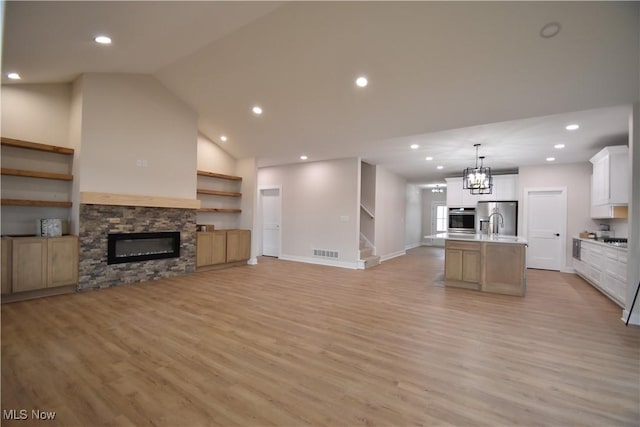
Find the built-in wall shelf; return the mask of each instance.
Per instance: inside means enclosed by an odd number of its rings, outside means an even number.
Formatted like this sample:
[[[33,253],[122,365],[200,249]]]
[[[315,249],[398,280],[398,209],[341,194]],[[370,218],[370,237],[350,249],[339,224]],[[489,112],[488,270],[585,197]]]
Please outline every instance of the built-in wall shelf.
[[[212,195],[216,196],[237,197],[241,197],[243,193],[237,192],[232,192],[215,190],[201,189],[197,189],[197,193],[200,194]]]
[[[73,175],[69,174],[64,174],[48,172],[37,171],[18,169],[5,168],[1,168],[0,174],[3,175],[25,177],[37,178],[58,180],[67,181],[73,181]]]
[[[198,170],[197,175],[201,176],[205,176],[215,178],[228,180],[237,181],[241,181],[243,177],[230,175],[211,172],[206,171]]]
[[[27,141],[4,137],[1,137],[1,145],[33,150],[53,153],[71,155],[75,153],[73,148],[57,146],[53,145],[38,143]]]
[[[14,199],[8,199],[2,198],[0,201],[0,205],[11,206],[20,206],[43,207],[61,207],[65,208],[72,207],[72,202],[68,201],[56,201],[36,200]]]
[[[196,211],[200,212],[219,213],[241,213],[242,211],[241,209],[221,208],[201,208]]]
[[[207,216],[206,221],[212,221],[208,215],[213,214],[237,214],[242,213],[239,200],[243,196],[240,192],[242,177],[231,175],[201,170],[197,170],[198,177],[204,177],[198,180],[198,187],[196,191],[202,201],[203,206],[196,211]],[[225,198],[231,198],[236,200],[224,200],[217,196]],[[221,218],[218,219],[226,224],[228,221]],[[206,220],[203,216],[201,222]],[[223,181],[231,181],[226,183]]]

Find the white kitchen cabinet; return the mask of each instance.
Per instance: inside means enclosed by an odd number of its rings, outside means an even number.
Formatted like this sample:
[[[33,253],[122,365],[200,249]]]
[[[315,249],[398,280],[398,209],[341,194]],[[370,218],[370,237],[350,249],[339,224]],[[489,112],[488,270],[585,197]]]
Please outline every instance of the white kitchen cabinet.
[[[518,174],[510,174],[506,175],[493,175],[493,189],[491,194],[472,195],[469,190],[463,190],[463,179],[460,177],[450,178],[446,178],[447,186],[447,206],[454,207],[475,207],[478,202],[483,201],[503,201],[518,200]]]
[[[463,200],[462,177],[456,177],[454,178],[446,178],[447,186],[446,202],[447,206],[452,207],[459,207],[463,206]]]
[[[623,306],[625,301],[626,283],[627,258],[628,254],[626,249],[607,246],[601,243],[584,241],[581,242],[581,260],[574,260],[574,267],[577,273],[617,304]]]
[[[612,205],[624,205],[628,204],[628,146],[620,145],[622,146],[613,146],[604,148],[589,160],[593,165],[592,188],[592,198],[591,203],[593,206]]]

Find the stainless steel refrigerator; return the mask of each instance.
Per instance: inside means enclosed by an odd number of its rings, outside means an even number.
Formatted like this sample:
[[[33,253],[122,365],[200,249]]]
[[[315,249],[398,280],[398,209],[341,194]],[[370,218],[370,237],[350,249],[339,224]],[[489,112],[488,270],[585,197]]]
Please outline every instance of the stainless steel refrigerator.
[[[481,233],[497,233],[501,235],[517,235],[518,219],[518,201],[498,201],[494,202],[488,201],[482,201],[477,203],[476,214],[476,232]]]

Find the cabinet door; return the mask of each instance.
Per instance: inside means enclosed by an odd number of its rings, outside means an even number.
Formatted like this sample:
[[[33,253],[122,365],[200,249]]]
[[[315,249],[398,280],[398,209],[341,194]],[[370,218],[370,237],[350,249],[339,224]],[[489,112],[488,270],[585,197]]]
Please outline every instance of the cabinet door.
[[[20,238],[12,240],[12,284],[14,292],[28,291],[45,288],[47,281],[47,238],[32,237],[34,238]]]
[[[459,207],[463,205],[462,196],[462,178],[446,178],[447,186],[446,200],[447,206],[452,207]]]
[[[196,267],[206,266],[212,264],[213,254],[213,232],[197,232],[196,243]]]
[[[463,268],[462,273],[462,280],[468,282],[480,283],[480,252],[474,251],[463,251],[462,258],[462,264]]]
[[[210,264],[219,264],[227,262],[227,236],[228,232],[224,231],[214,231],[212,234],[212,249],[211,260]]]
[[[226,261],[231,262],[247,260],[250,258],[250,230],[231,230],[227,232],[227,254]]]
[[[62,236],[64,237],[51,238],[47,239],[47,287],[53,287],[77,284],[78,278],[78,239],[74,236]]]
[[[11,293],[11,281],[12,277],[11,273],[12,269],[12,263],[11,250],[12,246],[10,240],[6,238],[2,238],[1,243],[1,294],[7,294]]]
[[[446,249],[445,254],[445,280],[454,280],[461,281],[463,277],[463,261],[462,250],[456,249]]]
[[[495,200],[499,201],[503,201],[518,200],[518,175],[499,175],[493,177],[494,183],[494,188]]]
[[[593,164],[592,191],[592,204],[598,206],[607,203],[609,196],[609,156],[605,155]]]

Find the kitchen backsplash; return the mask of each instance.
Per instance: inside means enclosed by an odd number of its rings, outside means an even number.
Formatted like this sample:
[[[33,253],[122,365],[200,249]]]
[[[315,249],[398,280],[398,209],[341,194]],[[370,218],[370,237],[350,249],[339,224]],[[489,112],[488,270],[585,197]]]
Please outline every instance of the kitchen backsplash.
[[[594,221],[595,225],[594,231],[599,235],[601,234],[599,226],[601,224],[608,224],[610,227],[610,236],[613,237],[625,238],[628,237],[628,219],[604,219],[600,220]]]

